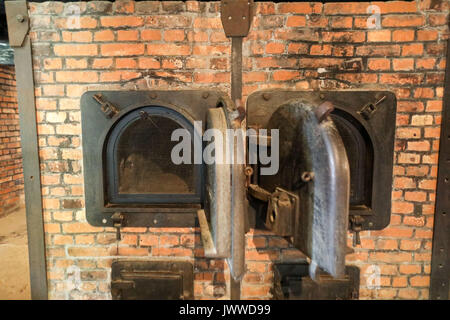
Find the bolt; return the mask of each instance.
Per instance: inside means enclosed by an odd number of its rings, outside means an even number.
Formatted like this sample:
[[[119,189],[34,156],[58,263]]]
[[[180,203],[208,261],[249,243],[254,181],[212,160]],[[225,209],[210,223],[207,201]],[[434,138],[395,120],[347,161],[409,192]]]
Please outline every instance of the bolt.
[[[269,97],[271,97],[269,93],[264,93],[263,95],[263,99],[267,101],[271,98]]]
[[[209,97],[209,93],[208,92],[204,92],[202,95],[203,100],[204,99],[207,99]]]
[[[25,17],[23,15],[19,14],[16,16],[17,21],[21,23],[25,21]]]
[[[307,182],[311,181],[314,177],[314,173],[312,172],[303,172],[301,176],[302,181]]]

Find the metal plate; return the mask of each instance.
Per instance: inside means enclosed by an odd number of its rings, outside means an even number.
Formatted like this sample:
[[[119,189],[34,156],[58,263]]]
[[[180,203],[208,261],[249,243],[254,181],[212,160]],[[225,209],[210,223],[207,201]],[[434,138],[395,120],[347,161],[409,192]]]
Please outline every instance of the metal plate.
[[[21,47],[28,32],[29,28],[29,21],[27,3],[26,1],[7,1],[5,2],[7,21],[8,31],[9,43],[11,47]]]
[[[248,34],[252,20],[253,16],[253,0],[222,0],[220,8],[221,12],[221,19],[224,30],[227,37],[244,37]]]
[[[86,213],[88,222],[95,226],[113,226],[112,215],[116,212],[121,212],[124,216],[125,226],[132,227],[144,226],[153,227],[193,227],[196,223],[197,210],[200,208],[200,204],[141,205],[107,204],[105,190],[105,180],[104,147],[109,133],[116,123],[129,112],[145,106],[163,106],[177,111],[190,121],[202,121],[204,131],[205,121],[208,108],[214,108],[222,93],[211,90],[178,90],[176,91],[91,91],[84,93],[81,99],[81,113],[83,153],[83,158],[85,185]],[[117,109],[118,113],[109,118],[105,115],[97,101],[93,98],[95,94],[100,94]]]
[[[350,215],[359,215],[363,216],[362,230],[377,230],[385,228],[389,224],[391,211],[391,198],[393,165],[396,112],[396,99],[393,93],[385,91],[357,91],[353,90],[329,91],[295,91],[274,89],[255,92],[249,96],[247,103],[248,127],[266,128],[271,117],[281,104],[292,99],[299,99],[314,106],[319,106],[325,101],[330,101],[335,109],[331,116],[336,117],[344,113],[359,123],[370,138],[373,145],[373,178],[372,183],[369,203],[365,206],[350,208]],[[359,112],[365,105],[379,100],[383,96],[387,97],[378,105],[376,112],[369,119],[365,119]]]
[[[114,300],[180,300],[193,299],[193,266],[191,262],[169,261],[116,261],[112,263],[111,286],[111,292]]]

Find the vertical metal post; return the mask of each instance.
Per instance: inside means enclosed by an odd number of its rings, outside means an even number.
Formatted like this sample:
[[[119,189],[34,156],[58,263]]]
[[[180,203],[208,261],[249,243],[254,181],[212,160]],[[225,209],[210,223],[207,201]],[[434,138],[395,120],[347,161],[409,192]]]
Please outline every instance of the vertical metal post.
[[[438,299],[445,300],[449,299],[450,264],[449,260],[450,242],[450,150],[450,38],[447,42],[447,51],[446,66],[442,115],[439,153],[437,182],[436,199],[434,222],[433,241],[431,262],[430,299]]]
[[[24,180],[24,185],[27,225],[29,258],[31,298],[38,300],[48,300],[48,293],[46,267],[41,188],[36,116],[31,48],[31,42],[28,35],[29,23],[27,1],[5,1],[10,46],[14,48],[15,60],[15,66],[19,112],[21,144],[22,149]]]
[[[235,120],[233,118],[233,129],[241,129],[242,123],[245,119],[245,108],[241,105],[242,93],[242,52],[243,38],[248,35],[253,15],[253,0],[221,0],[221,20],[226,36],[231,38],[231,99],[237,108],[238,114]],[[245,272],[245,217],[247,205],[245,187],[245,177],[244,172],[245,164],[240,164],[234,163],[232,169],[232,216],[231,220],[232,230],[231,258],[229,261],[231,271],[230,284],[230,295],[231,299],[236,300],[240,299],[240,291],[241,279]],[[237,143],[234,143],[235,151],[237,150]],[[245,138],[243,138],[244,142],[245,147]]]

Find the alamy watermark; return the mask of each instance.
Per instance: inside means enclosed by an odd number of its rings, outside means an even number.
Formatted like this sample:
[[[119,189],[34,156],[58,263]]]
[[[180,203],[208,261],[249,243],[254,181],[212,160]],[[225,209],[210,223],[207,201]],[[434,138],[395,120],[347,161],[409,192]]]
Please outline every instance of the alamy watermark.
[[[257,132],[256,130],[252,129],[245,130],[241,129],[227,129],[225,133],[217,129],[207,129],[203,134],[201,138],[197,136],[193,139],[189,130],[181,128],[172,131],[171,140],[180,142],[174,146],[171,152],[171,161],[175,164],[209,164],[262,164],[261,171],[261,175],[273,175],[277,173],[279,169],[279,129],[271,129],[269,138],[267,129],[261,129]],[[202,121],[194,121],[194,135],[198,135],[202,130]],[[247,137],[249,142],[247,155],[246,141]],[[194,141],[194,150],[192,150],[192,141]],[[203,149],[203,142],[208,143]]]

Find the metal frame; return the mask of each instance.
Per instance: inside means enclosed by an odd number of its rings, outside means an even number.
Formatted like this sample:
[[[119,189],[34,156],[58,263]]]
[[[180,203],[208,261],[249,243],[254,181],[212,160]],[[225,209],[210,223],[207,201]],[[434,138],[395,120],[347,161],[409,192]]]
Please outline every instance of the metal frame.
[[[436,198],[434,220],[433,242],[431,262],[430,299],[440,299],[445,300],[449,299],[450,285],[449,287],[450,271],[449,255],[450,247],[450,221],[449,217],[450,211],[450,189],[449,185],[450,173],[450,97],[450,40],[447,40],[447,51],[445,79],[442,118],[439,153]]]
[[[107,173],[105,165],[105,145],[114,129],[128,115],[141,108],[151,106],[157,106],[171,109],[192,124],[196,121],[202,121],[203,127],[194,130],[196,134],[203,134],[198,130],[204,130],[206,121],[207,109],[215,107],[217,102],[223,93],[212,90],[180,90],[174,91],[160,90],[158,91],[89,91],[84,93],[81,98],[81,109],[83,145],[83,159],[85,186],[86,216],[89,223],[95,226],[114,226],[113,214],[120,212],[124,217],[124,222],[122,226],[135,227],[195,227],[197,222],[197,211],[201,205],[197,200],[186,203],[147,204],[133,205],[108,203],[107,199],[105,179]],[[103,106],[99,105],[95,97],[102,96]],[[115,109],[112,114],[104,111]]]
[[[31,299],[46,300],[48,296],[43,219],[42,195],[40,179],[40,172],[36,115],[32,61],[31,42],[28,34],[29,24],[27,1],[5,1],[10,43],[15,53],[15,67],[19,110],[21,143],[23,160],[24,184],[27,225],[30,277]]]

